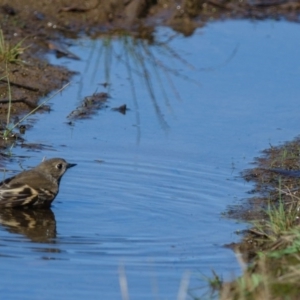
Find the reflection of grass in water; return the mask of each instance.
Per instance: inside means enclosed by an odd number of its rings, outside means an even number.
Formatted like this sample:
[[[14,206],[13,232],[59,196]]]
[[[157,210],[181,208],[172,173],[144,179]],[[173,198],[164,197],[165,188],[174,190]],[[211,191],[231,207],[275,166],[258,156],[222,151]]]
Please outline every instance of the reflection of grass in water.
[[[128,279],[125,271],[125,267],[122,263],[120,266],[119,264],[119,281],[121,296],[122,300],[129,300],[130,298],[129,292]],[[176,299],[178,300],[182,300],[187,299],[188,294],[188,290],[190,279],[190,275],[191,275],[189,271],[185,271],[182,277],[180,282]],[[158,286],[156,281],[155,279],[152,285],[153,293],[156,297],[153,298],[159,298],[158,290]]]
[[[110,85],[113,66],[115,62],[120,63],[125,67],[129,79],[131,92],[133,97],[136,112],[136,120],[139,129],[140,123],[138,97],[137,99],[136,89],[138,81],[142,81],[151,100],[160,124],[164,130],[168,130],[169,126],[165,119],[161,109],[161,104],[157,96],[160,93],[163,97],[166,106],[171,110],[170,100],[171,96],[168,92],[169,88],[172,92],[172,96],[180,100],[180,95],[173,81],[174,76],[190,82],[194,81],[182,74],[173,67],[167,65],[163,61],[164,57],[172,61],[172,65],[179,64],[192,69],[193,67],[177,53],[169,44],[176,35],[163,42],[154,40],[152,33],[145,38],[135,37],[127,33],[123,33],[115,37],[109,36],[103,37],[101,46],[97,53],[95,72],[103,60],[103,71],[106,84]],[[117,53],[117,49],[121,49],[120,53]]]

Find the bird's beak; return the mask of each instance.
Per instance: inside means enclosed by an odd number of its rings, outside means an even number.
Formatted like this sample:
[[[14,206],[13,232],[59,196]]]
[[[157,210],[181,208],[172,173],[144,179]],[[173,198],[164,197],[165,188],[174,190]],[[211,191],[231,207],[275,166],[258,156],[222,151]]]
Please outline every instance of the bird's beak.
[[[74,164],[68,163],[67,165],[67,169],[68,169],[77,165],[78,164]]]

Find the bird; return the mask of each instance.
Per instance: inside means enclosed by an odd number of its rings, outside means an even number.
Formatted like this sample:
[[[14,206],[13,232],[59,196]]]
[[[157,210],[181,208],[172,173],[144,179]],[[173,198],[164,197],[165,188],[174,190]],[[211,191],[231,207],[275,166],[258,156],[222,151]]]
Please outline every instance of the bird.
[[[59,191],[59,187],[61,179],[64,174],[68,169],[77,165],[68,162],[62,158],[52,158],[42,162],[37,166],[29,170],[24,171],[12,177],[6,179],[0,182],[0,208],[49,208],[57,195]]]

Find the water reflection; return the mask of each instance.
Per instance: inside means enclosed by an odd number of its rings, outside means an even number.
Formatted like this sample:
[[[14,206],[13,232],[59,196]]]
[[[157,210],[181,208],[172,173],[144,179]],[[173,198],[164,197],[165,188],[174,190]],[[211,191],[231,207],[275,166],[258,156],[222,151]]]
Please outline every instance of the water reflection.
[[[33,242],[42,243],[53,243],[53,239],[55,239],[57,234],[56,227],[56,223],[55,216],[51,209],[30,210],[16,209],[5,209],[0,211],[0,223],[9,233],[19,234],[23,235],[28,238]]]
[[[137,133],[137,144],[140,140],[141,108],[145,109],[145,105],[141,102],[150,101],[151,105],[147,109],[153,110],[160,126],[165,131],[169,131],[170,125],[166,117],[165,109],[172,113],[173,112],[172,101],[175,100],[181,101],[181,92],[174,80],[178,78],[181,80],[199,85],[198,81],[191,78],[191,70],[196,70],[192,63],[190,63],[171,45],[174,39],[178,38],[179,34],[170,31],[166,31],[161,35],[155,35],[155,28],[142,28],[136,33],[123,31],[104,35],[101,35],[101,39],[95,40],[91,42],[91,50],[86,58],[84,51],[77,54],[87,63],[81,79],[81,87],[79,91],[78,99],[82,99],[87,95],[82,95],[83,89],[83,82],[90,76],[90,81],[96,81],[106,89],[109,95],[120,80],[120,74],[125,75],[130,91],[133,107],[127,107],[135,113],[135,121]],[[143,94],[146,98],[140,98],[141,90]],[[184,72],[189,71],[188,76]]]

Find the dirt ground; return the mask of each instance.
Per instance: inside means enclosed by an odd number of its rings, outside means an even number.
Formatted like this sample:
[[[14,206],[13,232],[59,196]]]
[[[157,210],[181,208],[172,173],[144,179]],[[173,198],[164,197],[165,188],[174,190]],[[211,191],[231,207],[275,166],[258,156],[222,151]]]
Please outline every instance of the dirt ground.
[[[66,55],[76,60],[67,49],[64,38],[75,38],[85,35],[95,37],[110,33],[115,34],[124,31],[138,38],[150,39],[156,25],[162,25],[169,26],[187,36],[192,34],[196,28],[204,26],[206,22],[233,18],[257,20],[268,18],[279,20],[284,18],[294,22],[299,22],[300,1],[278,0],[154,0],[43,0],[0,0],[0,26],[5,40],[11,45],[15,45],[21,42],[22,52],[15,62],[7,63],[4,59],[0,60],[0,132],[4,131],[7,125],[8,101],[10,96],[13,104],[11,110],[12,115],[11,120],[27,113],[36,107],[40,99],[51,92],[60,88],[71,78],[72,72],[62,67],[52,66],[44,59],[44,54],[50,51],[57,55]],[[244,174],[246,180],[254,180],[257,184],[254,192],[258,192],[262,195],[269,193],[270,186],[278,184],[278,175],[265,169],[280,167],[290,169],[297,167],[296,159],[286,159],[282,162],[277,158],[281,156],[281,148],[273,148],[265,153],[264,157],[257,160],[257,167]],[[265,217],[263,210],[266,204],[264,196],[252,199],[240,207],[234,207],[227,213],[231,217],[249,220]],[[250,257],[258,247],[264,247],[255,242],[255,233],[249,231],[240,245],[228,245],[233,248],[238,247]],[[292,189],[297,182],[287,178],[284,183]],[[16,139],[22,139],[21,135],[13,133],[9,138]],[[300,142],[288,145],[298,150]],[[5,139],[1,139],[0,148],[7,145]],[[8,79],[11,89],[10,93],[8,87]]]

